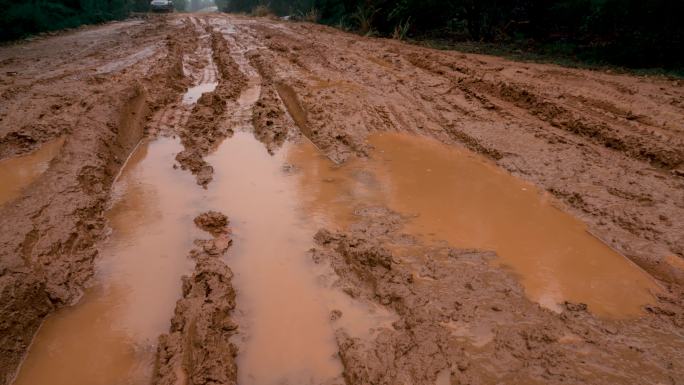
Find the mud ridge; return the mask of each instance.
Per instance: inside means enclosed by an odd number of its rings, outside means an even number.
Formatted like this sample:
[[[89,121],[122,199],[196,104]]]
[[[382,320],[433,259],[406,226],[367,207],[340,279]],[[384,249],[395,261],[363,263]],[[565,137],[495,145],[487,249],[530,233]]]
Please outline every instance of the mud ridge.
[[[175,157],[183,169],[189,169],[196,177],[198,184],[205,187],[209,184],[213,177],[213,168],[203,159],[224,139],[232,134],[232,128],[224,125],[228,102],[237,100],[242,91],[247,87],[247,77],[241,71],[238,65],[231,57],[228,45],[220,32],[214,31],[207,27],[208,32],[210,32],[213,52],[213,58],[219,73],[218,85],[214,91],[202,95],[194,107],[186,124],[179,133],[184,150]]]
[[[470,79],[462,83],[464,87],[491,95],[510,103],[529,112],[533,115],[555,127],[560,128],[577,135],[594,141],[608,148],[623,152],[633,158],[648,161],[657,166],[669,169],[675,168],[684,162],[684,153],[681,148],[665,146],[651,142],[645,142],[642,137],[617,132],[605,123],[593,122],[575,116],[567,109],[543,99],[519,86],[503,82],[496,84],[482,80],[474,80]]]
[[[315,235],[317,247],[311,251],[316,263],[330,263],[339,277],[338,286],[352,296],[376,302],[392,309],[400,318],[390,328],[384,329],[372,340],[353,339],[341,328],[336,333],[347,384],[389,384],[404,383],[433,385],[439,376],[454,384],[525,383],[564,384],[569,383],[613,384],[618,383],[675,383],[684,373],[682,350],[684,343],[678,336],[684,314],[670,301],[682,301],[674,295],[656,305],[659,310],[649,309],[650,316],[624,321],[600,320],[589,314],[583,304],[565,303],[563,312],[559,314],[543,309],[526,299],[524,292],[510,272],[493,266],[490,262],[497,256],[490,252],[449,248],[441,245],[424,245],[400,233],[404,218],[380,207],[360,211],[361,220],[346,232],[338,233],[322,230]],[[658,341],[659,349],[650,349],[654,341]]]
[[[160,336],[158,346],[152,384],[166,385],[185,384],[237,384],[237,367],[235,363],[237,349],[229,340],[235,334],[238,326],[231,318],[231,314],[235,307],[235,292],[231,284],[232,272],[221,259],[232,243],[227,217],[219,212],[207,212],[198,216],[195,221],[198,227],[212,234],[212,239],[195,241],[197,248],[190,251],[190,256],[196,263],[194,274],[183,277],[183,296],[177,303],[169,333]]]
[[[275,83],[278,95],[301,133],[313,143],[335,163],[341,163],[353,155],[368,156],[369,148],[356,132],[360,128],[365,126],[367,122],[381,122],[380,126],[387,123],[374,108],[355,103],[349,104],[347,98],[338,98],[333,90],[319,89],[312,93],[310,86],[304,79],[310,79],[318,66],[340,70],[337,64],[329,61],[325,52],[326,47],[319,44],[303,41],[268,26],[254,26],[254,30],[261,34],[268,49],[259,52],[269,69],[264,71],[263,77],[272,79]],[[294,75],[287,67],[293,65],[298,69]],[[344,113],[344,119],[339,119],[335,113]]]
[[[252,51],[248,55],[249,62],[257,71],[261,77],[261,91],[258,99],[253,108],[252,121],[255,137],[265,145],[270,153],[281,147],[290,134],[291,123],[286,114],[276,88],[275,72],[263,55],[257,52]]]
[[[512,104],[552,126],[590,140],[605,147],[619,151],[634,159],[645,160],[658,167],[669,169],[675,169],[684,162],[684,155],[677,140],[673,142],[655,141],[645,135],[637,133],[625,133],[623,129],[616,129],[611,126],[616,123],[617,117],[630,121],[638,120],[642,122],[645,118],[624,110],[610,103],[581,96],[567,96],[560,99],[577,100],[582,102],[577,113],[550,100],[518,84],[505,81],[492,81],[483,79],[488,71],[485,67],[476,72],[466,66],[467,58],[462,55],[463,62],[448,60],[441,55],[429,54],[420,54],[414,52],[403,55],[412,65],[442,77],[448,76],[460,91],[468,97],[479,101],[482,107],[487,110],[503,110],[502,106],[493,104],[488,97]],[[598,108],[604,112],[603,116],[588,119],[588,108]]]

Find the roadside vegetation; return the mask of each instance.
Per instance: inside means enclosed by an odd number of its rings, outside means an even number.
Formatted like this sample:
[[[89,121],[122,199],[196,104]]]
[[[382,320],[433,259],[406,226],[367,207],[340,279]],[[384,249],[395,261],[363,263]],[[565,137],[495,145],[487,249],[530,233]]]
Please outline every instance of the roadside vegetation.
[[[231,12],[250,12],[257,9],[259,14],[266,14],[265,7],[277,15],[304,16],[309,21],[314,17],[319,22],[364,34],[402,39],[409,38],[443,47],[470,47],[472,51],[506,54],[526,58],[556,59],[562,63],[573,63],[593,65],[614,65],[632,68],[658,68],[681,72],[684,67],[684,24],[680,21],[684,12],[684,1],[658,0],[643,1],[631,0],[442,0],[216,0],[220,10]]]

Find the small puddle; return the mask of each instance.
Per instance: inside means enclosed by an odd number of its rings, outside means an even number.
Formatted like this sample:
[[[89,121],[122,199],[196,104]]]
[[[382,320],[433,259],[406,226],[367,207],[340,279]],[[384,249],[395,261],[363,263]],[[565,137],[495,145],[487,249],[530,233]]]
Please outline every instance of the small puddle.
[[[1,205],[20,196],[22,190],[32,183],[34,180],[48,169],[50,161],[59,153],[64,143],[64,138],[62,137],[46,143],[32,153],[0,161],[0,202]]]
[[[102,247],[96,270],[95,286],[88,290],[76,306],[63,309],[47,318],[36,336],[14,384],[19,385],[49,384],[53,385],[140,384],[149,382],[158,336],[168,331],[171,315],[181,291],[181,276],[191,271],[193,264],[187,257],[193,240],[201,236],[191,222],[202,206],[194,179],[189,173],[171,168],[175,155],[183,148],[175,139],[162,138],[150,143],[143,142],[129,160],[115,186],[114,204],[107,214],[112,230],[111,236]]]
[[[304,198],[316,215],[329,218],[332,223],[349,223],[354,206],[361,204],[383,204],[403,214],[415,215],[405,230],[428,241],[447,240],[452,246],[496,251],[500,257],[497,262],[511,267],[519,276],[528,296],[533,300],[553,310],[560,310],[559,304],[566,300],[586,303],[593,312],[602,316],[633,316],[641,313],[641,307],[654,299],[650,291],[659,289],[654,280],[631,262],[611,249],[588,233],[583,223],[556,208],[547,194],[542,194],[533,186],[520,180],[466,151],[450,147],[431,139],[401,134],[375,134],[368,140],[376,148],[371,159],[351,161],[340,167],[329,162],[321,164],[322,157],[307,145],[294,152],[290,162],[299,165],[307,179],[309,196]],[[332,210],[329,204],[331,200],[338,202]]]
[[[183,96],[182,103],[186,105],[191,105],[195,104],[204,93],[213,92],[216,88],[219,82],[213,82],[205,83],[189,88]]]

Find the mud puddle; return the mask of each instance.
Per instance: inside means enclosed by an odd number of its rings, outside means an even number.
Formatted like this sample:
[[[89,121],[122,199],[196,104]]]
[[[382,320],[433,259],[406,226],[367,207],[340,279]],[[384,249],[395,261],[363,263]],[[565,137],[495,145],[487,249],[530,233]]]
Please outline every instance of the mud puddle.
[[[429,242],[446,241],[454,247],[494,250],[500,257],[498,263],[508,266],[519,276],[528,296],[544,306],[555,310],[565,300],[585,303],[598,315],[620,317],[640,314],[643,305],[653,300],[651,291],[659,289],[654,280],[631,262],[608,247],[587,232],[584,224],[556,208],[550,197],[472,154],[446,146],[434,140],[401,134],[378,134],[370,137],[370,142],[375,148],[372,159],[351,161],[340,167],[328,163],[308,145],[294,152],[290,162],[300,165],[310,195],[304,198],[315,213],[333,223],[349,223],[355,207],[371,204],[385,205],[403,214],[413,216],[405,230]],[[336,210],[330,210],[330,200],[337,201]]]
[[[190,105],[195,104],[200,97],[205,93],[212,92],[217,88],[218,82],[212,81],[213,82],[199,84],[199,85],[189,88],[185,94],[182,101],[186,105]]]
[[[233,285],[237,289],[238,319],[240,332],[238,364],[239,382],[243,384],[341,384],[342,367],[338,359],[331,318],[331,311],[340,310],[343,316],[337,324],[359,335],[368,334],[373,327],[389,324],[392,318],[390,314],[369,304],[353,303],[346,295],[329,288],[331,274],[318,268],[310,260],[308,252],[312,244],[312,238],[320,224],[301,203],[299,175],[290,173],[286,165],[288,146],[273,156],[269,155],[262,144],[255,139],[251,133],[237,132],[234,137],[226,141],[208,160],[216,169],[216,177],[208,191],[208,205],[230,215],[234,242],[226,261],[235,274]]]
[[[112,228],[111,238],[102,246],[95,279],[96,285],[86,293],[77,306],[63,309],[46,320],[36,337],[14,384],[136,384],[148,382],[154,358],[157,337],[168,330],[170,315],[180,294],[180,277],[192,270],[192,263],[186,256],[199,232],[189,225],[201,204],[192,176],[171,167],[175,154],[182,148],[176,140],[165,138],[149,143],[142,143],[129,161],[116,185],[114,204],[107,215]]]
[[[25,188],[39,176],[46,171],[49,166],[50,161],[58,154],[64,143],[63,137],[44,144],[37,150],[29,154],[0,161],[0,201],[1,205],[19,196],[24,188]]]

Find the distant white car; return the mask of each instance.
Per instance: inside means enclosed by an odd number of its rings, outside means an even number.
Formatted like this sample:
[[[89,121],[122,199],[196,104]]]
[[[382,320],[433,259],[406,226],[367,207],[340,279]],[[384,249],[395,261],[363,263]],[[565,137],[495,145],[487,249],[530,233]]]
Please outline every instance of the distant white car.
[[[171,0],[152,0],[150,4],[150,7],[152,11],[168,12],[172,12],[174,8],[173,3]]]

